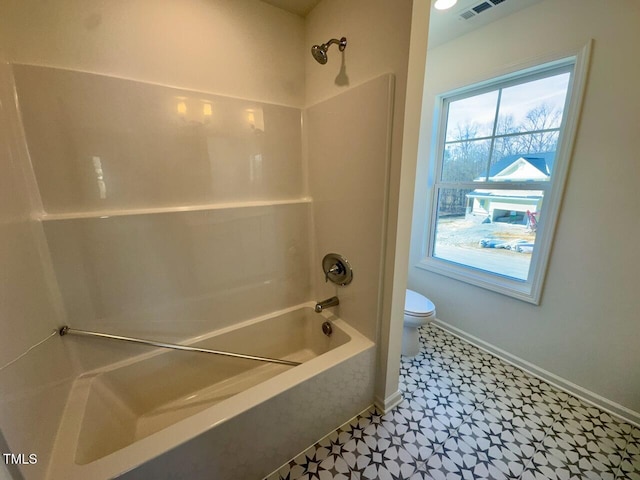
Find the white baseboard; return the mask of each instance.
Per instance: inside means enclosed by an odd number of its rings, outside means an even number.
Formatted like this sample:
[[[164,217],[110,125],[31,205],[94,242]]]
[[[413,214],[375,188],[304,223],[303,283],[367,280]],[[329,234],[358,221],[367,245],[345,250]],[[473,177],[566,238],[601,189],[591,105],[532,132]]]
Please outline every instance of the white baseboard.
[[[374,400],[374,404],[377,409],[380,410],[382,414],[385,414],[392,409],[401,403],[403,399],[401,392],[399,390],[394,393],[383,400],[376,397]]]
[[[466,341],[487,352],[500,358],[505,361],[514,365],[528,373],[543,380],[557,388],[583,400],[624,420],[637,426],[640,426],[640,413],[632,410],[586,389],[499,348],[479,338],[469,334],[438,319],[431,322],[438,327]]]

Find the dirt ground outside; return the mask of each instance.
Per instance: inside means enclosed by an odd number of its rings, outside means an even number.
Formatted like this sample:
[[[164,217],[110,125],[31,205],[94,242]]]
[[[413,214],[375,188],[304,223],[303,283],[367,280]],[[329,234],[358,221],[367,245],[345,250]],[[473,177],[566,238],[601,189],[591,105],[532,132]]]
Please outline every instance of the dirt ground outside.
[[[437,238],[438,242],[446,245],[456,246],[475,247],[481,249],[480,242],[485,239],[492,239],[501,240],[505,242],[514,242],[518,240],[523,240],[529,243],[535,243],[535,233],[530,231],[524,224],[513,224],[497,222],[489,223],[483,223],[480,217],[467,219],[463,217],[446,217],[438,219],[437,232]]]
[[[436,233],[435,256],[447,260],[515,278],[523,280],[527,279],[531,259],[530,248],[521,248],[525,253],[516,251],[516,245],[532,245],[535,241],[535,232],[531,232],[526,225],[496,222],[492,223],[482,223],[482,218],[446,217],[438,220]],[[485,248],[481,246],[481,242],[487,245],[497,246],[499,248]]]

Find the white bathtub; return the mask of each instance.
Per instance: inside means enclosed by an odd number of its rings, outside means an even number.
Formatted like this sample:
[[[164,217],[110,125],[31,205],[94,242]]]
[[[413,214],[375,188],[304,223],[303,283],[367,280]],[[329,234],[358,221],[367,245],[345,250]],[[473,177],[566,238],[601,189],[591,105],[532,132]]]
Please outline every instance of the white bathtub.
[[[202,347],[298,361],[303,365],[293,367],[205,354],[159,350],[81,376],[74,382],[56,440],[47,478],[51,480],[107,479],[122,475],[127,478],[172,478],[259,479],[370,404],[373,398],[374,344],[328,311],[317,315],[310,303],[246,322],[185,343]],[[329,338],[322,333],[321,324],[328,319],[333,323],[333,334]],[[85,338],[85,342],[112,341]]]

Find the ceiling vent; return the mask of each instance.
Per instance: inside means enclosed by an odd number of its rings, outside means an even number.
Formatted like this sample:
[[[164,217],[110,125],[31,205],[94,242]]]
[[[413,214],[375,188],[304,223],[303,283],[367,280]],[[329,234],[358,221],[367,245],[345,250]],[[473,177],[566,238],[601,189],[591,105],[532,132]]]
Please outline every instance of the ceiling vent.
[[[473,7],[460,13],[460,19],[468,20],[487,10],[505,2],[507,0],[486,0],[481,2]]]
[[[471,18],[475,16],[474,12],[470,10],[468,11],[464,11],[460,16],[464,19],[466,20]]]

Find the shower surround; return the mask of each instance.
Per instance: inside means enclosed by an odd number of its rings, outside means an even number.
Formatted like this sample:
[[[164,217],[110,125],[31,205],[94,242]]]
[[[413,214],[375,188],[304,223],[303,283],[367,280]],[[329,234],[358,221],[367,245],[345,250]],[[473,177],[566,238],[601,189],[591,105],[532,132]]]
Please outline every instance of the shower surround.
[[[247,450],[250,459],[263,457],[264,465],[277,465],[372,403],[376,352],[373,347],[379,319],[393,90],[393,76],[384,75],[308,108],[302,109],[68,70],[26,65],[13,65],[17,97],[41,207],[38,218],[42,222],[50,260],[65,313],[65,322],[75,328],[173,342],[198,339],[247,321],[330,295],[339,295],[338,316],[370,345],[308,372],[293,383],[276,382],[282,390],[259,396],[250,410],[238,409],[225,417],[234,437],[243,444],[252,434],[243,426],[262,409],[279,409],[285,402],[293,420],[308,411],[303,402],[293,409],[288,398],[309,398],[310,392],[338,388],[339,378],[359,377],[351,394],[325,397],[324,408],[301,434],[295,434],[296,424],[279,420],[266,431],[288,432],[285,450],[265,453],[276,440],[267,436]],[[93,339],[67,337],[59,339],[69,350],[81,382],[91,382],[112,365],[133,361],[146,351],[141,346]],[[354,284],[341,288],[325,283],[319,260],[329,251],[341,252],[356,269]],[[156,454],[139,472],[162,472],[171,457]],[[247,460],[222,457],[215,457],[220,472],[231,472]],[[194,452],[203,451],[196,438],[214,438],[194,429],[189,444]],[[121,466],[120,472],[136,467],[152,457],[142,455]],[[149,371],[138,380],[152,384],[163,382]],[[249,336],[242,351],[251,354],[255,341]],[[118,450],[99,459],[102,465],[119,456]],[[71,445],[67,428],[59,441]],[[188,415],[176,425],[198,422]],[[54,459],[49,473],[62,471]],[[303,145],[302,118],[307,130]],[[363,124],[362,115],[372,120]]]
[[[15,65],[15,77],[25,133],[43,209],[42,217],[49,250],[70,326],[134,336],[150,336],[167,342],[189,338],[310,299],[309,199],[303,191],[300,109],[165,87],[104,76],[49,68]],[[139,353],[139,346],[104,344],[72,339],[83,371]]]
[[[5,273],[0,306],[0,326],[13,334],[0,337],[1,365],[17,360],[0,372],[0,445],[4,439],[13,453],[38,453],[38,464],[16,467],[27,480],[45,478],[57,429],[74,379],[96,367],[138,355],[141,347],[94,341],[92,347],[79,345],[78,338],[52,337],[30,351],[57,327],[69,322],[71,312],[111,312],[114,331],[120,315],[129,331],[146,332],[142,319],[150,317],[155,294],[160,312],[179,308],[153,290],[158,284],[170,298],[191,301],[192,311],[207,303],[206,291],[198,298],[188,295],[187,287],[171,280],[174,271],[183,282],[180,261],[196,261],[187,255],[171,260],[167,247],[188,244],[186,233],[162,241],[153,234],[156,224],[183,221],[183,211],[164,211],[188,202],[136,208],[141,215],[55,219],[52,212],[43,211],[15,103],[11,70],[22,65],[49,67],[159,86],[166,85],[190,92],[208,92],[225,98],[296,109],[304,114],[343,93],[347,96],[380,75],[391,73],[396,77],[391,163],[390,224],[385,283],[393,273],[394,221],[403,137],[404,108],[412,2],[347,2],[324,0],[304,18],[256,0],[208,0],[105,2],[98,0],[60,0],[55,2],[26,1],[5,3],[0,20],[0,125],[0,181],[2,188],[0,269]],[[386,186],[374,182],[388,158],[387,128],[366,128],[375,118],[389,124],[386,89],[350,111],[340,108],[340,99],[315,132],[324,138],[324,154],[314,156],[304,135],[298,161],[302,168],[302,195],[311,214],[307,217],[310,275],[308,300],[327,298],[337,293],[324,283],[318,262],[329,250],[341,253],[355,266],[355,282],[340,290],[341,305],[334,311],[371,338],[377,336],[379,317],[379,262]],[[52,232],[67,228],[80,233],[68,242],[90,238],[84,258],[102,261],[100,268],[84,267],[77,273],[90,281],[74,289],[57,284],[66,273],[53,265]],[[112,252],[119,222],[136,224],[151,235],[152,243],[136,245],[135,255],[113,265],[99,255]],[[209,233],[225,219],[254,207],[276,210],[280,205],[255,205],[259,200],[216,203],[244,203],[233,212],[218,208],[215,225],[204,224],[191,238],[199,238],[204,249],[213,239],[221,240],[225,232]],[[144,268],[153,274],[147,290],[138,284],[109,284],[96,292],[93,277],[111,270],[139,280]],[[350,40],[345,53],[332,46],[326,66],[317,64],[308,51],[313,44],[343,35]],[[89,157],[90,187],[99,190],[101,168],[107,194],[112,196],[114,179],[102,164]],[[174,118],[184,111],[186,121],[197,123],[210,113],[203,106],[200,114],[186,101],[184,107],[172,102]],[[326,179],[316,186],[311,170],[348,182],[348,191],[339,191]],[[257,308],[253,298],[238,294],[236,305],[250,319]],[[168,315],[157,320],[171,340],[178,341],[167,324],[182,320]],[[117,295],[142,309],[125,311],[112,302]],[[267,311],[280,301],[277,290],[274,298],[255,297]],[[101,105],[94,115],[110,108],[111,99],[86,98]],[[182,179],[191,167],[180,163],[171,174]],[[374,156],[361,156],[357,145],[376,147]],[[351,202],[367,197],[366,208],[355,212]],[[141,302],[126,296],[130,288],[147,296]],[[208,330],[194,314],[189,328]],[[339,230],[329,210],[337,205],[341,223]],[[383,316],[382,352],[386,341],[387,315]],[[136,235],[119,234],[123,246]],[[238,268],[244,266],[225,256],[224,260]],[[282,207],[291,211],[304,204],[296,203]],[[61,291],[74,300],[71,310]],[[205,219],[212,210],[195,210]],[[72,207],[54,214],[75,213]],[[36,115],[47,113],[36,104]],[[329,124],[344,121],[344,129]],[[120,139],[109,147],[121,149]],[[48,124],[51,133],[61,125]],[[152,249],[159,250],[152,264]],[[99,237],[107,233],[109,245]],[[353,133],[356,126],[366,135]],[[96,304],[80,304],[88,298]],[[227,307],[220,298],[221,313]],[[82,321],[101,321],[95,316]],[[221,314],[209,319],[223,321]],[[385,285],[385,303],[390,291]],[[343,203],[335,201],[338,191]]]

